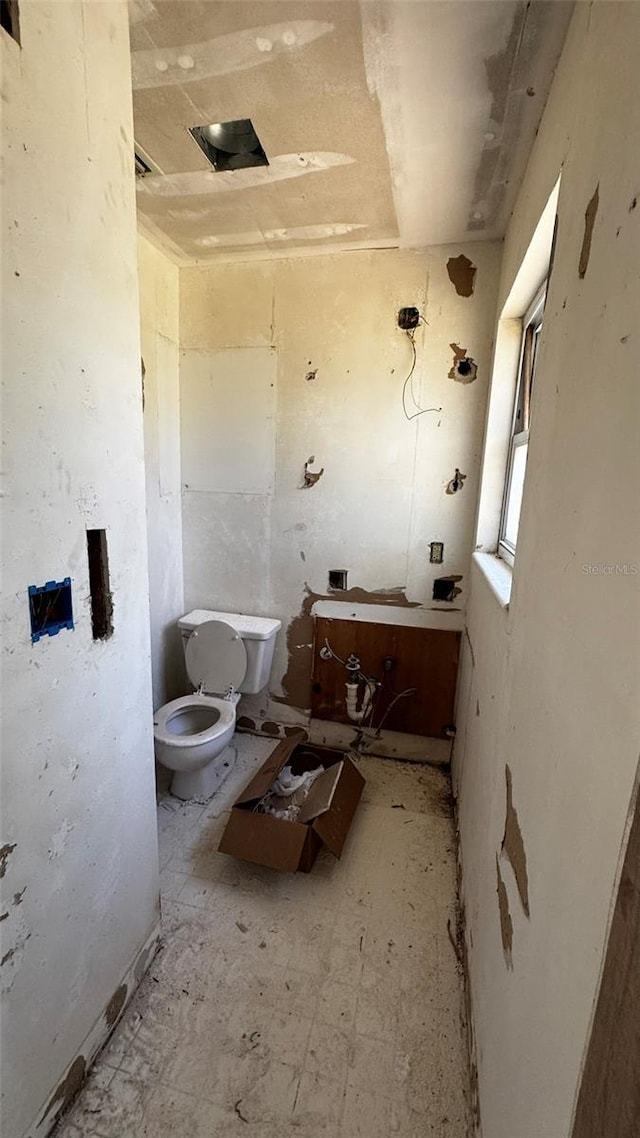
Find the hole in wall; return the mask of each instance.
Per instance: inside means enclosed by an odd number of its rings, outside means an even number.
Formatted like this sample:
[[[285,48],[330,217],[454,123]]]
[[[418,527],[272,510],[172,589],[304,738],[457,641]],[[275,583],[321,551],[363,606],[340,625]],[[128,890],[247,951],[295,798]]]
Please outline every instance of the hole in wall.
[[[461,575],[452,575],[445,577],[434,579],[433,586],[432,599],[436,601],[453,602],[462,590],[457,586],[457,582],[462,579]]]
[[[348,570],[344,569],[335,569],[333,570],[329,570],[328,577],[328,581],[329,589],[336,590],[347,590],[347,580]]]
[[[93,640],[101,640],[109,638],[113,633],[113,603],[109,585],[108,553],[106,531],[103,529],[87,530],[87,547],[89,570],[90,596]]]
[[[20,29],[18,0],[0,0],[0,26],[20,45]]]

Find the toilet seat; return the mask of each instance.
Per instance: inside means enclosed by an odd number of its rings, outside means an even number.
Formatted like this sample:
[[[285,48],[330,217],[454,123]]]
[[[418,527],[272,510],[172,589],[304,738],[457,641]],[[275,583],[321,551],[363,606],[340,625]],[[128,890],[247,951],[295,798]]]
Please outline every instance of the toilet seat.
[[[162,706],[154,715],[154,736],[156,740],[172,748],[186,748],[208,743],[218,738],[235,725],[236,709],[234,702],[225,699],[196,693],[178,698]],[[180,714],[207,709],[218,712],[218,716],[215,722],[203,730],[178,733],[171,731],[169,724]]]
[[[237,691],[245,678],[247,666],[247,652],[243,641],[238,632],[224,621],[210,620],[199,624],[191,633],[185,647],[185,659],[187,674],[194,687],[204,692],[225,694]]]

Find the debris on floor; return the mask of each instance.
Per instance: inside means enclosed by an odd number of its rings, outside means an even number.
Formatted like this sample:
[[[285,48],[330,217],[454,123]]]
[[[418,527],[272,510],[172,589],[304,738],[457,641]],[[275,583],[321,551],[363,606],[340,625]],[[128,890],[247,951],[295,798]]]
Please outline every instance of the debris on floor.
[[[302,1138],[470,1138],[469,1079],[461,970],[454,947],[457,924],[455,841],[448,776],[443,770],[371,757],[361,760],[366,785],[339,862],[323,847],[311,875],[281,874],[221,855],[216,848],[242,788],[270,755],[273,741],[238,736],[238,764],[214,801],[205,807],[187,803],[158,811],[164,943],[54,1138]],[[260,817],[267,825],[280,826],[278,819]]]
[[[339,859],[365,784],[363,774],[345,752],[328,748],[312,746],[305,742],[306,733],[301,730],[281,740],[235,801],[218,850],[234,857],[285,872],[309,872],[323,846]]]

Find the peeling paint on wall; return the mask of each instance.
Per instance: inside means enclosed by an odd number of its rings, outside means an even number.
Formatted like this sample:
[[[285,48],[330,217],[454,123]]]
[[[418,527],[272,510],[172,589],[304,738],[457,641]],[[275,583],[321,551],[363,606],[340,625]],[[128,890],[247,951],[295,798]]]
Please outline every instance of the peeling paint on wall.
[[[474,381],[477,377],[477,365],[474,359],[466,354],[467,350],[452,342],[450,346],[454,354],[452,365],[447,377],[464,384],[468,384]]]
[[[108,1028],[112,1028],[115,1024],[125,1003],[127,996],[127,984],[122,984],[116,990],[110,1000],[105,1010],[105,1020]]]
[[[86,1074],[86,1064],[84,1056],[80,1055],[74,1061],[63,1079],[58,1086],[46,1107],[40,1121],[41,1125],[59,1103],[60,1104],[55,1114],[55,1118],[50,1119],[51,1125],[67,1110],[82,1087]]]
[[[505,961],[508,968],[513,968],[512,956],[513,926],[510,912],[507,891],[501,873],[498,855],[496,856],[497,890],[502,944]]]
[[[513,804],[512,774],[508,763],[505,768],[506,784],[506,814],[504,835],[502,840],[501,851],[508,859],[511,864],[515,877],[521,901],[526,915],[530,917],[528,886],[527,861],[522,835],[517,814]]]
[[[7,870],[7,864],[11,853],[15,850],[17,843],[5,844],[0,848],[0,880],[4,877]]]
[[[463,253],[457,257],[451,258],[447,261],[447,270],[450,280],[459,296],[470,297],[473,293],[475,276],[477,268]]]
[[[591,199],[590,200],[585,211],[585,223],[584,234],[580,257],[578,270],[580,280],[585,277],[589,262],[591,247],[593,229],[599,204],[599,184],[598,184]]]

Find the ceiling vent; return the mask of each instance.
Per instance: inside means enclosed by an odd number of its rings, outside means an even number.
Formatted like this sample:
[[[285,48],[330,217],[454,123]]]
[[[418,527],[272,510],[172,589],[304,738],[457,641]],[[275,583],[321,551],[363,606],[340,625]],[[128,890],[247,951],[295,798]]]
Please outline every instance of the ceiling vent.
[[[269,165],[268,159],[255,131],[250,119],[211,124],[189,128],[190,133],[216,171],[227,171]]]
[[[134,146],[134,154],[135,172],[136,178],[143,178],[150,174],[161,174],[160,170],[152,161],[143,149],[136,143]]]

